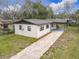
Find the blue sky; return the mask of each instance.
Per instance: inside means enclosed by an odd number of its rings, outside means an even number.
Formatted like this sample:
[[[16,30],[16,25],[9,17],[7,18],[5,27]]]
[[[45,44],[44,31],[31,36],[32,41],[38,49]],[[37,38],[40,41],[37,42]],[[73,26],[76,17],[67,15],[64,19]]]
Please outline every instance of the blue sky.
[[[43,5],[47,6],[53,3],[56,3],[52,5],[52,7],[57,4],[57,5],[62,3],[64,1],[62,0],[42,0]],[[74,3],[73,4],[72,6],[74,6],[73,10],[71,11],[77,11],[75,10],[79,9],[79,0],[67,0]],[[59,12],[60,11],[61,13],[62,10],[57,11],[59,10],[56,11]],[[54,6],[53,10],[55,8]],[[78,2],[75,2],[76,1]],[[61,6],[61,5],[60,4],[60,6]]]
[[[63,1],[61,0],[42,0],[43,4],[47,6],[49,4],[53,2],[56,3]]]
[[[17,3],[19,3],[21,6],[24,2],[24,0],[4,0],[6,1],[2,4],[4,5],[0,5],[2,6],[13,5],[15,5]],[[47,6],[51,4],[52,3],[53,3],[57,4],[62,2],[64,0],[42,0],[42,4],[45,6]],[[75,7],[75,9],[79,9],[79,4],[79,0],[78,1],[78,2],[74,3],[73,7],[74,5]],[[71,1],[72,1],[73,0],[71,0]]]
[[[4,4],[6,5],[11,4],[9,5],[13,5],[18,2],[20,3],[18,4],[21,4],[25,1],[23,0],[5,0]],[[47,5],[53,2],[57,3],[61,1],[62,0],[42,0],[43,5]]]
[[[52,3],[59,3],[63,0],[42,0],[42,3],[47,6],[48,5]],[[79,5],[79,0],[78,1],[78,2],[77,2],[74,4],[75,8],[79,9]]]
[[[18,4],[23,4],[24,2],[24,0],[3,0],[5,1],[4,4],[7,5],[7,4],[11,5],[12,4],[13,5],[18,2],[20,3]],[[53,2],[54,3],[58,3],[62,1],[63,0],[42,0],[43,5],[47,5],[46,6],[51,3]],[[75,5],[77,6],[75,7],[79,7],[79,0],[78,1]]]

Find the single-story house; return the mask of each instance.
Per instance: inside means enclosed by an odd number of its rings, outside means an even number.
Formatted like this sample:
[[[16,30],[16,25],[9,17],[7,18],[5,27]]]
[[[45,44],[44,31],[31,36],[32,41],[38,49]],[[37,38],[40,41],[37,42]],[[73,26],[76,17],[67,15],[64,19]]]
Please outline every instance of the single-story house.
[[[47,20],[33,19],[29,20],[31,19],[26,20],[28,19],[23,19],[25,20],[18,21],[14,23],[15,30],[15,34],[17,34],[26,36],[30,37],[39,38],[48,33],[53,29],[56,29],[56,25],[59,24],[67,24],[67,20]]]
[[[8,26],[11,22],[12,21],[0,19],[0,29],[4,30],[8,29]]]
[[[7,31],[9,30],[7,29],[13,29],[13,23],[18,21],[20,20],[16,19],[13,21],[12,19],[8,19],[0,18],[0,30]]]

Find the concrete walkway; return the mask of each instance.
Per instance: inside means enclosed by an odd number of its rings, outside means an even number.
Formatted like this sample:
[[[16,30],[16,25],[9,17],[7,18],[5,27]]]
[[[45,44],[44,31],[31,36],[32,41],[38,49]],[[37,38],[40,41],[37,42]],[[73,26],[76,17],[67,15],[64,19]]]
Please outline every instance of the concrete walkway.
[[[58,30],[60,31],[52,31],[52,33],[51,33],[45,37],[39,40],[31,45],[27,47],[19,53],[16,55],[11,57],[10,59],[40,59],[40,58],[51,46],[52,45],[54,44],[57,39],[61,36],[64,31],[62,30]]]

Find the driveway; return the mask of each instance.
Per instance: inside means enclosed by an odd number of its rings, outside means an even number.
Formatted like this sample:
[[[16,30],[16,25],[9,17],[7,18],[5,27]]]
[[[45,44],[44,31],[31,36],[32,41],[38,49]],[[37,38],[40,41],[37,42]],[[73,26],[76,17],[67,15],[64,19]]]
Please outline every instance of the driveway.
[[[57,39],[61,36],[64,31],[62,30],[56,30],[58,31],[53,31],[48,35],[34,43],[27,47],[23,50],[14,56],[13,56],[9,59],[40,59],[41,56],[54,44]]]

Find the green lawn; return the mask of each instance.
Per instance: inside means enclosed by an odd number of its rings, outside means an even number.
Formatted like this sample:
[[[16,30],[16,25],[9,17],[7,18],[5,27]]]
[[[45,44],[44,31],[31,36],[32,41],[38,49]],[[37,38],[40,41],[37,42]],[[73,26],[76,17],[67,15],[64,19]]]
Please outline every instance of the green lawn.
[[[0,35],[0,59],[9,59],[9,56],[10,58],[13,54],[14,55],[19,52],[26,47],[36,41],[38,40],[34,38],[31,38],[23,36],[11,34],[6,34],[8,35]]]
[[[56,41],[56,42],[44,55],[40,58],[43,59],[79,59],[79,32],[78,32],[76,27],[69,27],[67,32],[66,32],[60,37],[58,41]]]

